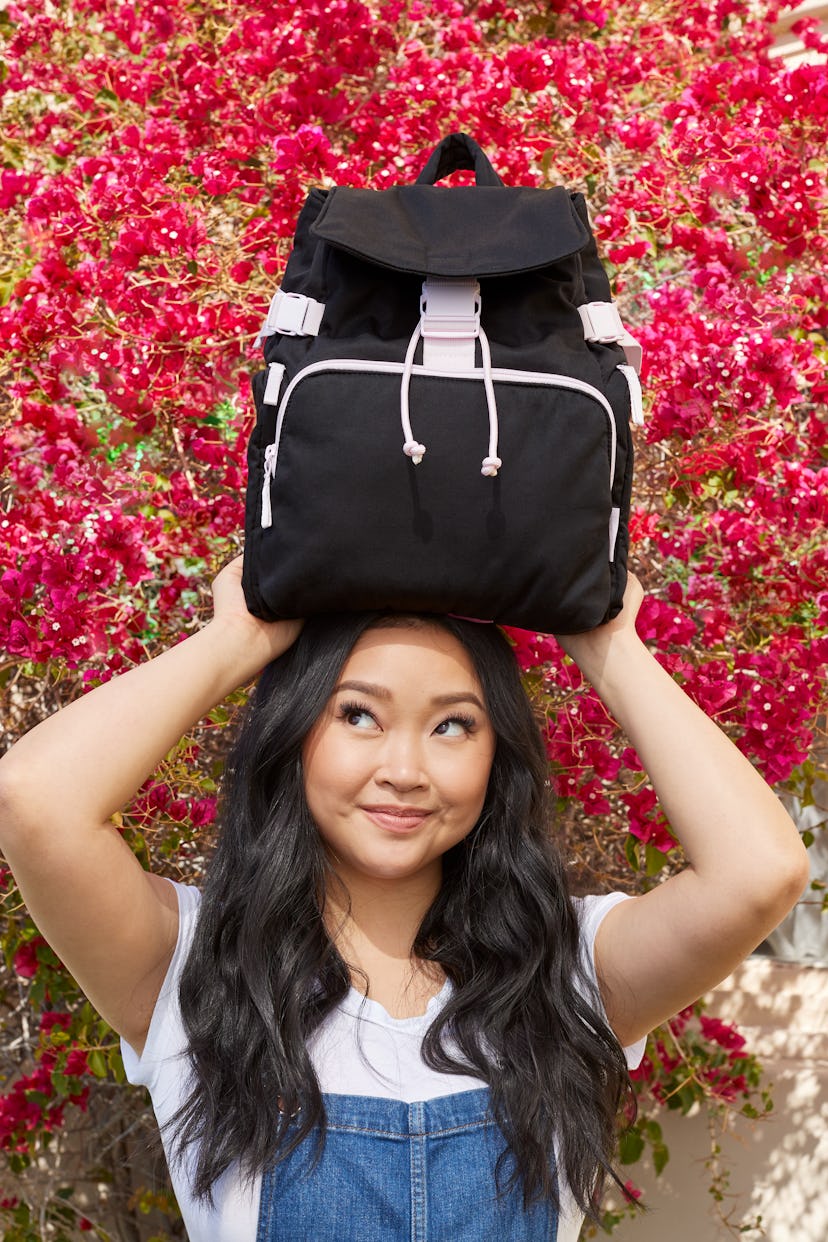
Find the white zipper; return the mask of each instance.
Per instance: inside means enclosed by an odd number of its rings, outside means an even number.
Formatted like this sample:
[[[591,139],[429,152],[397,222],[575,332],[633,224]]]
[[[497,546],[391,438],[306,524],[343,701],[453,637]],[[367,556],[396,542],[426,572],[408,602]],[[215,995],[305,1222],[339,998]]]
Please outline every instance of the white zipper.
[[[326,371],[397,374],[402,375],[404,363],[375,360],[349,359],[332,359],[314,363],[304,368],[291,380],[279,404],[274,440],[265,450],[261,526],[271,526],[270,483],[275,474],[284,419],[288,403],[296,386],[310,375]],[[611,442],[609,486],[611,492],[614,478],[617,442],[615,421],[609,401],[598,389],[586,382],[564,375],[493,367],[491,377],[494,382],[535,384],[581,392],[597,401],[606,412]],[[460,372],[429,369],[420,364],[414,364],[411,375],[437,378],[483,380],[484,374],[483,368]]]

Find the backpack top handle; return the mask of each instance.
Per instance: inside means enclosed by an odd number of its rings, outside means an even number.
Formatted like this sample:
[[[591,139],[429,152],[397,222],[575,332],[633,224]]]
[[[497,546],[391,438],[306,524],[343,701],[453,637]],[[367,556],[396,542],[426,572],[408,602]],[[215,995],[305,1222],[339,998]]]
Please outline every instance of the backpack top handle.
[[[473,170],[475,174],[475,182],[477,186],[497,187],[504,185],[480,145],[466,133],[455,133],[444,138],[433,151],[415,184],[432,185],[457,170]]]

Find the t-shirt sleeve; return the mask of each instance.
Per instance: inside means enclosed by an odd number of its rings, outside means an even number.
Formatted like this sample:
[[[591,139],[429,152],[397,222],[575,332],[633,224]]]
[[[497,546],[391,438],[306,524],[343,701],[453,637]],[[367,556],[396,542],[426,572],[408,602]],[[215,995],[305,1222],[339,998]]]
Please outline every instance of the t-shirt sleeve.
[[[121,1050],[127,1080],[132,1084],[146,1086],[154,1093],[159,1086],[159,1076],[176,1058],[185,1056],[186,1044],[178,1001],[178,989],[179,979],[191,945],[201,898],[199,889],[169,880],[177,892],[179,912],[179,927],[176,946],[153,1012],[144,1049],[140,1056],[122,1037]]]
[[[597,987],[597,979],[594,955],[595,939],[599,926],[608,912],[621,902],[630,899],[628,894],[615,892],[602,896],[589,896],[573,899],[579,920],[581,935],[581,946],[584,970],[588,978]],[[630,1070],[636,1069],[640,1064],[644,1054],[646,1043],[645,1037],[624,1048],[625,1057]]]

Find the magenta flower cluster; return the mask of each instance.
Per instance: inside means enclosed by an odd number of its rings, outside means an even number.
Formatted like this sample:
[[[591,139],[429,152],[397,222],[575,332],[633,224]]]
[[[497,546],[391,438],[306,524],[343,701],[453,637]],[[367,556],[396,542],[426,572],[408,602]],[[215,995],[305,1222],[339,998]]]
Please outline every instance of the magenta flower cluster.
[[[791,68],[770,55],[778,0],[508,4],[493,0],[314,0],[298,5],[272,0],[9,0],[0,25],[6,71],[2,82],[0,341],[6,362],[0,447],[0,678],[15,680],[15,720],[25,728],[55,704],[43,688],[56,684],[66,699],[171,643],[209,616],[209,578],[239,546],[252,411],[248,378],[259,362],[253,340],[285,264],[298,211],[311,184],[385,187],[415,178],[430,147],[452,129],[474,134],[507,182],[585,189],[622,314],[643,344],[647,422],[638,433],[630,560],[649,591],[639,628],[665,665],[774,783],[800,787],[813,749],[828,657],[828,432],[824,418],[828,324],[825,132],[828,115],[827,50],[813,22],[799,29],[816,62]],[[651,876],[675,849],[669,826],[632,750],[551,637],[514,631],[517,654],[546,717],[554,790],[587,839],[614,823],[620,860]],[[88,1075],[105,1074],[77,999],[9,896],[6,959],[44,1012],[37,1053],[0,1100],[0,1148],[31,1153],[70,1103],[85,1106]],[[189,741],[188,766],[171,760],[124,813],[122,827],[139,854],[176,862],[178,873],[197,880],[202,859],[194,840],[214,819],[218,713]],[[674,1037],[693,1032],[702,1066],[696,1077],[716,1099],[740,1099],[756,1087],[753,1063],[732,1028],[693,1013],[678,1019]],[[666,1099],[678,1052],[668,1038],[654,1042],[640,1079]]]

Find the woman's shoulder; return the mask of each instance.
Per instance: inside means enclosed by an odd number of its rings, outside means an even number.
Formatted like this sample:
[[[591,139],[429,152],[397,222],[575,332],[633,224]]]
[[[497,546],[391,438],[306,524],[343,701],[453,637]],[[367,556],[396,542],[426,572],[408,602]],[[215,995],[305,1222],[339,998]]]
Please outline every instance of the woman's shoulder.
[[[579,922],[583,974],[589,985],[585,994],[591,1003],[597,1006],[608,1022],[601,996],[595,960],[595,941],[598,929],[605,916],[620,903],[632,899],[631,895],[616,891],[601,895],[591,895],[572,898]],[[645,1051],[646,1039],[642,1038],[623,1048],[629,1070],[635,1069],[640,1063]],[[583,984],[576,976],[575,987],[583,991]]]
[[[202,898],[202,890],[197,886],[174,880],[169,877],[164,877],[175,891],[178,899],[178,905],[179,919],[189,921],[197,914]]]
[[[578,922],[583,963],[589,976],[595,976],[595,964],[594,960],[595,942],[599,927],[608,913],[619,904],[631,899],[630,895],[617,891],[604,894],[591,894],[571,898]]]
[[[591,894],[580,896],[575,896],[571,899],[580,925],[582,938],[586,938],[589,933],[594,934],[606,914],[619,903],[630,899],[630,895],[619,891],[614,891],[606,894]]]
[[[159,1067],[166,1059],[180,1052],[183,1045],[183,1035],[178,1004],[178,983],[192,943],[202,896],[200,888],[165,877],[173,888],[178,902],[178,933],[174,950],[151,1016],[146,1042],[140,1052],[136,1052],[125,1039],[120,1040],[127,1079],[133,1083],[153,1087]]]

